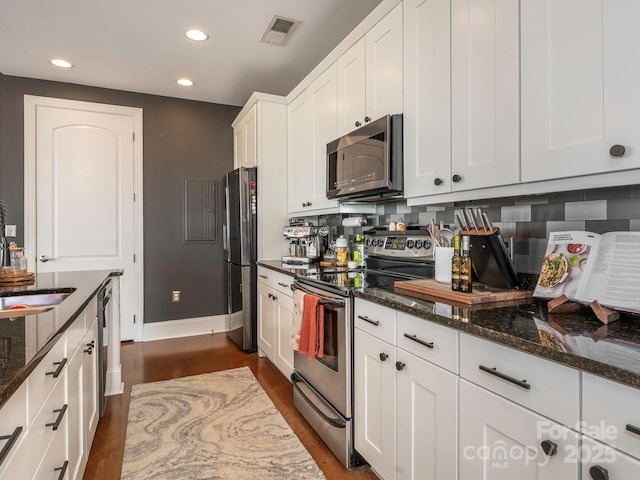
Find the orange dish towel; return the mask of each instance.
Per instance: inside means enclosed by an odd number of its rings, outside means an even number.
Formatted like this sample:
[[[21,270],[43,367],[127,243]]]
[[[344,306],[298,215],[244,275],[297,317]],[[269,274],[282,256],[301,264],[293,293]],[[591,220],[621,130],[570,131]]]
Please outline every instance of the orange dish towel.
[[[298,352],[302,354],[306,354],[311,361],[317,356],[322,357],[324,348],[324,308],[320,303],[320,299],[316,296],[305,293],[303,315]]]

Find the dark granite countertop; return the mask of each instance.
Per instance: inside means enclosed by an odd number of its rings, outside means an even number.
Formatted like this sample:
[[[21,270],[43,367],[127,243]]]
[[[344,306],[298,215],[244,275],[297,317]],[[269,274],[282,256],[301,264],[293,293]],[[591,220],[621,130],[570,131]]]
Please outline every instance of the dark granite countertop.
[[[281,262],[281,260],[264,260],[262,261],[258,261],[257,265],[282,273],[293,276],[300,272],[308,269],[308,267],[288,265]],[[311,268],[315,268],[315,264],[314,266]]]
[[[122,275],[120,271],[100,271],[91,271],[47,273],[37,274],[34,285],[0,289],[0,296],[18,295],[20,291],[42,290],[43,293],[55,289],[76,289],[62,303],[50,310],[37,314],[4,318],[0,318],[0,408],[18,388],[97,293],[110,276]],[[18,309],[15,315],[19,315]]]
[[[475,306],[471,307],[429,297],[411,296],[382,289],[366,287],[355,291],[355,296],[443,325],[591,373],[632,386],[640,388],[640,316],[622,313],[620,320],[608,325],[602,324],[588,307],[582,307],[577,313],[561,314],[548,314],[545,300],[533,299]],[[261,266],[292,275],[292,269],[278,261],[258,262]]]

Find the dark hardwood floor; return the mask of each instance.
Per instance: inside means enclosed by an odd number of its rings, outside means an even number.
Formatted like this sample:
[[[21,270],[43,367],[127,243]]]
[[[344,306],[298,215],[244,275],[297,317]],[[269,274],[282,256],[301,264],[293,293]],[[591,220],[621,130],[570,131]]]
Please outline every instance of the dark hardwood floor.
[[[121,395],[111,396],[107,399],[105,415],[100,421],[84,475],[84,480],[115,480],[120,478],[131,386],[138,383],[145,383],[246,366],[250,368],[268,395],[325,474],[328,480],[353,479],[378,479],[366,466],[349,471],[342,466],[293,406],[291,384],[269,360],[241,352],[226,337],[224,333],[150,342],[122,344],[122,370],[125,392]]]

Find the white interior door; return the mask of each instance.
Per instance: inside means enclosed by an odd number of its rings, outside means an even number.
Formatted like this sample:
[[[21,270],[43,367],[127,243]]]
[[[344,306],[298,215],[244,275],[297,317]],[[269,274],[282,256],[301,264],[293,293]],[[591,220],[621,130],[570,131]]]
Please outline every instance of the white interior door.
[[[35,217],[35,267],[39,273],[50,272],[107,269],[124,271],[121,281],[121,336],[122,340],[139,339],[134,322],[135,306],[133,300],[142,296],[133,294],[136,287],[134,255],[136,251],[136,220],[134,199],[135,185],[135,157],[134,134],[136,128],[135,109],[82,102],[67,102],[54,99],[53,105],[38,100],[31,110],[34,114],[34,131],[25,133],[34,137]],[[142,315],[135,315],[141,324]]]

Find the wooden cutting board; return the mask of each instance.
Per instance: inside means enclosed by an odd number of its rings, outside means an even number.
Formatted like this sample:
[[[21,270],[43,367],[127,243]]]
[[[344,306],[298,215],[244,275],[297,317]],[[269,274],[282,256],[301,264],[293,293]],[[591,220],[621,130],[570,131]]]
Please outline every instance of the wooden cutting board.
[[[394,289],[401,293],[408,295],[415,293],[441,298],[461,303],[470,304],[491,303],[523,299],[528,298],[532,296],[532,291],[526,290],[485,291],[475,290],[470,293],[464,293],[452,291],[450,284],[442,284],[433,279],[422,279],[418,280],[399,281],[394,283]]]

